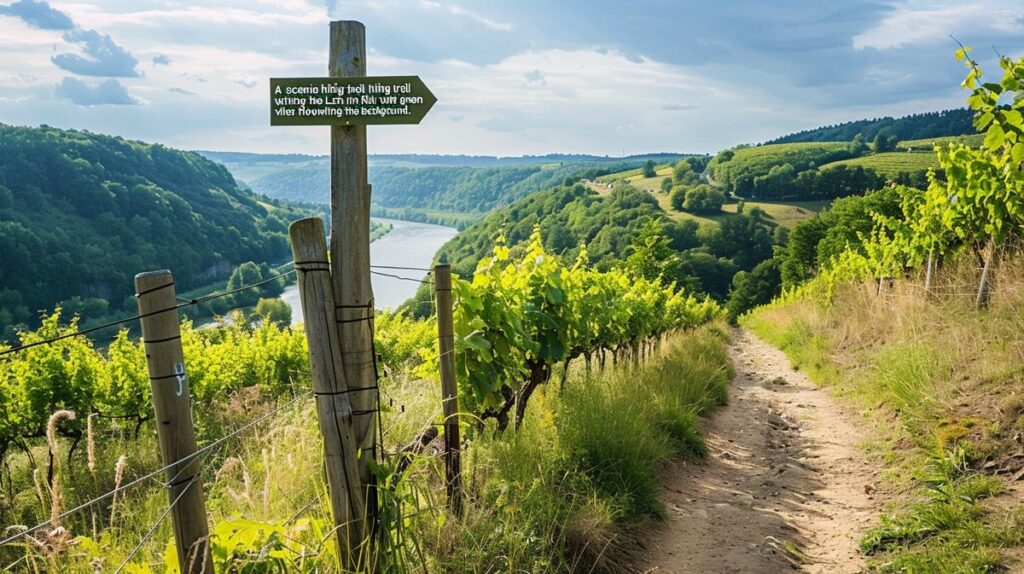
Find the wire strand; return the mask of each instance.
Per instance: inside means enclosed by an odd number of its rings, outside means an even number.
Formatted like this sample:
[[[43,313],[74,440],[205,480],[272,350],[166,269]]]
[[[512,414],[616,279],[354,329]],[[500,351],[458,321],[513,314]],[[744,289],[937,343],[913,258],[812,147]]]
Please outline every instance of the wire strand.
[[[188,302],[191,304],[196,304],[234,294],[261,286],[292,274],[296,272],[294,269],[258,282],[253,284],[244,286],[231,290],[223,292],[219,292],[193,299]]]
[[[421,271],[430,273],[434,270],[430,268],[410,267],[397,266],[377,265],[370,265],[371,269],[381,269],[398,270],[417,271]]]
[[[433,284],[433,282],[428,280],[418,279],[409,277],[405,277],[393,274],[385,273],[371,270],[371,273],[380,276],[392,278],[399,280],[414,282],[424,284]]]

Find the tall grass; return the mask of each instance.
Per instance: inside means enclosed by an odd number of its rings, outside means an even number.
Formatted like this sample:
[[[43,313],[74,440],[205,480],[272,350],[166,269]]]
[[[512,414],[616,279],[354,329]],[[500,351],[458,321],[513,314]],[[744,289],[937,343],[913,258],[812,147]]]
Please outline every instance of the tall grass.
[[[631,524],[663,513],[658,498],[657,470],[673,456],[701,456],[705,449],[700,433],[700,417],[726,400],[726,387],[732,375],[724,332],[715,326],[669,337],[658,354],[637,370],[624,367],[588,374],[582,365],[572,367],[565,386],[547,385],[532,400],[522,431],[496,435],[491,428],[473,434],[463,455],[463,482],[468,498],[465,516],[457,518],[445,511],[443,467],[438,458],[422,457],[382,496],[382,526],[386,540],[381,572],[630,572],[629,553],[636,549],[629,535]],[[313,404],[300,402],[243,438],[228,443],[205,461],[203,475],[217,572],[340,572],[331,530],[329,503],[321,465],[321,447]],[[167,492],[156,482],[132,489],[66,522],[67,536],[46,549],[34,542],[3,550],[0,558],[16,572],[87,574],[112,571],[125,559],[167,506]],[[146,431],[137,439],[118,424],[97,419],[90,432],[108,437],[76,452],[71,464],[57,467],[68,504],[82,502],[160,466],[154,436]],[[441,415],[438,382],[395,373],[383,381],[385,450],[392,453]],[[165,521],[132,559],[126,573],[177,572],[169,521]],[[5,501],[7,513],[21,512],[24,525],[48,518],[50,500],[36,500],[31,484],[16,483],[2,485],[22,498]],[[271,399],[241,392],[218,405],[224,429],[267,409]],[[25,455],[15,455],[11,475],[23,481],[30,464]],[[393,457],[380,470],[386,474],[394,470]],[[47,488],[43,474],[39,490]]]
[[[475,501],[465,521],[431,533],[436,563],[444,571],[475,572],[631,572],[628,554],[635,548],[628,534],[628,525],[642,518],[661,516],[662,509],[657,497],[657,470],[668,458],[680,455],[701,456],[705,448],[700,436],[698,417],[726,400],[726,388],[732,374],[723,332],[712,327],[670,339],[660,355],[640,370],[622,369],[588,375],[581,369],[573,371],[562,393],[550,385],[532,402],[524,430],[513,436],[483,437],[471,444],[468,482]]]
[[[1012,456],[1020,450],[1014,441],[1024,430],[1024,368],[1024,258],[1004,257],[996,274],[993,298],[988,311],[976,311],[974,303],[978,263],[968,256],[946,262],[937,275],[932,294],[925,293],[920,276],[898,281],[877,293],[874,285],[848,285],[839,289],[829,303],[806,298],[757,310],[742,320],[743,324],[785,351],[797,368],[807,371],[812,378],[858,404],[875,424],[877,440],[872,449],[887,463],[884,475],[892,482],[890,488],[904,493],[863,542],[862,549],[879,557],[874,567],[885,572],[987,572],[1008,562],[1003,547],[1020,545],[1024,536],[1024,520],[999,497],[1001,481],[987,474],[997,470],[1010,476],[1021,466]]]

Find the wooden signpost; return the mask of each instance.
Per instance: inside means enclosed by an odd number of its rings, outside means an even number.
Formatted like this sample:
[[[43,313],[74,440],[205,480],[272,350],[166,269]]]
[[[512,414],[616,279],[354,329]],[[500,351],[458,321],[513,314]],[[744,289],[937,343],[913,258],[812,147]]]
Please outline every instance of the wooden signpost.
[[[367,180],[366,125],[415,124],[420,122],[437,100],[418,77],[366,77],[365,25],[355,21],[335,21],[330,23],[329,77],[323,78],[278,78],[270,80],[271,126],[326,125],[331,126],[331,204],[330,271],[335,309],[323,310],[337,322],[342,377],[350,408],[320,409],[320,416],[335,419],[321,422],[321,428],[349,427],[358,449],[358,472],[365,501],[365,522],[356,516],[356,523],[365,523],[369,560],[364,556],[357,561],[376,570],[372,540],[376,531],[377,493],[373,464],[377,455],[377,426],[378,398],[373,339],[374,301],[370,279],[370,212],[371,188]],[[329,476],[332,499],[344,500],[349,491]],[[307,337],[311,346],[330,340],[321,333],[309,333],[307,324]],[[346,527],[346,516],[336,513],[334,520],[340,534]],[[357,546],[350,540],[338,540],[341,548]],[[318,351],[319,356],[331,356],[330,348]]]
[[[397,77],[287,78],[270,80],[271,126],[294,125],[353,125],[418,124],[437,100],[417,76],[397,76]]]

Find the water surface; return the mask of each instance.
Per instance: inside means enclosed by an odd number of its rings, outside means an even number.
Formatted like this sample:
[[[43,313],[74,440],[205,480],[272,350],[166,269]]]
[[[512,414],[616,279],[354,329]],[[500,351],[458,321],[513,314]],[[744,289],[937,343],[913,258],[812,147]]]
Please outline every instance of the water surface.
[[[371,243],[371,265],[397,267],[428,268],[439,248],[458,233],[455,228],[423,223],[381,218],[372,218],[376,221],[392,224],[392,230],[381,238]],[[395,308],[414,295],[419,285],[418,280],[426,278],[426,273],[421,271],[375,269],[371,279],[375,301],[378,308]],[[281,297],[292,309],[292,323],[301,322],[302,318],[297,284],[287,286]],[[382,274],[397,275],[414,281],[393,278]]]

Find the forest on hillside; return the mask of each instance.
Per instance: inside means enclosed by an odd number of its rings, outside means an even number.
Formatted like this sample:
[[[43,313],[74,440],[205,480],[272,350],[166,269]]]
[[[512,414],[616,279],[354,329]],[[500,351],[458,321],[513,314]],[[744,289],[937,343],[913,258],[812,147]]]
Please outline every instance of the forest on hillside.
[[[852,141],[858,134],[871,141],[877,136],[894,137],[900,140],[913,140],[947,136],[974,134],[975,130],[972,124],[973,112],[965,108],[919,113],[897,118],[888,117],[850,121],[797,132],[767,141],[766,144],[809,142],[823,142]]]
[[[240,188],[225,167],[190,152],[82,131],[0,126],[0,249],[0,334],[18,324],[36,324],[38,312],[62,301],[69,312],[89,311],[90,316],[135,309],[132,279],[137,272],[165,268],[173,269],[181,292],[226,277],[242,262],[280,262],[288,256],[287,230],[289,222],[312,213],[280,202],[264,200]]]
[[[535,227],[539,228],[545,248],[570,260],[578,256],[585,247],[587,258],[597,269],[628,267],[637,261],[656,261],[651,265],[634,266],[633,273],[685,287],[689,291],[723,302],[727,300],[734,275],[741,270],[752,271],[757,264],[771,257],[776,225],[758,208],[726,218],[719,224],[703,226],[692,220],[672,221],[651,194],[622,181],[607,195],[601,195],[580,184],[560,186],[530,195],[507,207],[497,210],[459,234],[439,251],[437,258],[449,262],[456,273],[469,277],[492,244],[499,237],[516,252],[524,248]],[[419,315],[429,311],[429,290],[422,287],[408,307]]]

